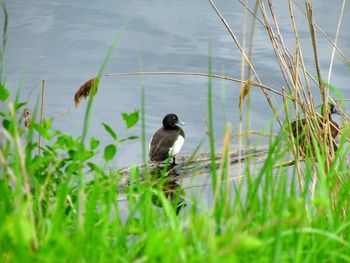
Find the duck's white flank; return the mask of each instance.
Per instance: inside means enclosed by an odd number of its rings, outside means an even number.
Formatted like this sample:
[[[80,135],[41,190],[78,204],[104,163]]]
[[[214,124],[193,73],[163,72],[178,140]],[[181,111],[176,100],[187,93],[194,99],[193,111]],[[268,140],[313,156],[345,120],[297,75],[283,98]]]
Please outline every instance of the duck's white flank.
[[[151,139],[149,142],[149,151],[151,148],[151,144],[153,139],[153,135]]]
[[[185,140],[183,136],[179,135],[177,138],[177,139],[174,144],[169,150],[169,155],[173,156],[177,155],[180,151],[183,145]]]

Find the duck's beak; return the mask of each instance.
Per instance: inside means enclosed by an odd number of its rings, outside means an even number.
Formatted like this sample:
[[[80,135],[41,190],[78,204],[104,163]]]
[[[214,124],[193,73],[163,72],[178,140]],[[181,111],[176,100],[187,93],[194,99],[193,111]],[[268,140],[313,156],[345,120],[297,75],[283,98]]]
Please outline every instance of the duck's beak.
[[[336,108],[334,108],[332,114],[342,115],[341,114],[341,112]]]
[[[187,124],[184,122],[179,120],[177,123],[178,124],[182,126],[185,126]]]

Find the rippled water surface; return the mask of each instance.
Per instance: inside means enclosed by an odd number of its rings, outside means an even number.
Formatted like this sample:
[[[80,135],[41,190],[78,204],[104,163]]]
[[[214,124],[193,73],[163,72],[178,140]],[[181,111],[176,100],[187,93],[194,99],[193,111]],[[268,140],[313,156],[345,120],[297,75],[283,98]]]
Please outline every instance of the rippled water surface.
[[[54,117],[54,127],[77,136],[81,133],[86,102],[82,103],[78,109],[74,108],[73,97],[76,90],[87,80],[96,75],[118,29],[126,23],[119,45],[112,55],[105,73],[143,71],[184,71],[207,72],[208,66],[209,42],[212,48],[213,71],[240,78],[241,56],[235,44],[208,1],[190,0],[173,1],[167,0],[145,1],[84,1],[80,0],[68,1],[11,0],[6,2],[9,13],[9,37],[5,60],[5,69],[8,85],[13,92],[18,88],[21,78],[25,79],[23,83],[22,99],[28,99],[33,108],[40,89],[41,80],[46,80],[47,89],[45,103],[46,117]],[[142,79],[138,77],[109,77],[102,80],[94,105],[89,135],[101,139],[104,145],[110,142],[100,122],[107,122],[116,129],[120,135],[126,134],[120,113],[139,109],[141,104],[141,86],[144,85],[146,94],[146,135],[148,140],[154,131],[160,127],[162,118],[166,113],[174,112],[187,123],[185,130],[187,137],[183,150],[184,155],[189,155],[206,135],[207,103],[207,79],[203,77],[187,76],[147,76]],[[238,108],[239,84],[213,80],[213,92],[215,131],[219,143],[222,136],[225,118],[231,122],[236,132],[238,123]],[[265,31],[261,25],[257,24],[254,40],[253,64],[264,82],[272,86],[271,79],[283,85],[281,75]],[[314,2],[315,20],[332,39],[335,35],[341,2],[335,1],[318,0]],[[254,130],[268,130],[271,117],[271,112],[261,91],[252,89],[251,125]],[[244,17],[244,9],[239,1],[216,1],[218,7],[241,42]],[[286,1],[273,1],[282,33],[287,46],[294,51],[294,40]],[[141,144],[139,140],[126,143],[119,148],[115,165],[124,166],[141,161]],[[349,70],[340,57],[336,55],[331,83],[342,91],[345,97],[350,98],[349,81]],[[306,63],[311,65],[313,57],[306,19],[299,11],[295,10],[296,17]],[[350,32],[347,27],[350,23],[350,5],[347,4],[340,33],[339,46],[345,54],[350,55]],[[318,34],[319,57],[323,75],[327,75],[332,51],[331,46],[322,35]],[[226,117],[223,113],[221,99],[224,90],[226,101]],[[140,134],[140,125],[126,133],[127,134]],[[248,15],[248,30],[252,18]],[[315,75],[314,67],[309,71]],[[248,1],[252,7],[254,1]],[[273,128],[278,131],[278,125]],[[202,151],[206,151],[205,145]]]

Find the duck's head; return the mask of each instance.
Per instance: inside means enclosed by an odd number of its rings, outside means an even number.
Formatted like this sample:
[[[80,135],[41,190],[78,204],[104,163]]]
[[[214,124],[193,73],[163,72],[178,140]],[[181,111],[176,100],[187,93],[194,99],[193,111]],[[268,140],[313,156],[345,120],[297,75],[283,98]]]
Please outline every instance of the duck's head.
[[[166,129],[171,129],[175,128],[177,124],[181,125],[185,125],[185,123],[179,120],[176,114],[170,113],[171,114],[167,114],[163,119],[163,127]]]
[[[326,106],[326,112],[327,112],[329,116],[333,114],[341,115],[341,113],[336,106],[336,105],[331,102],[328,102]],[[323,115],[323,111],[324,107],[322,107],[321,114],[322,115]]]

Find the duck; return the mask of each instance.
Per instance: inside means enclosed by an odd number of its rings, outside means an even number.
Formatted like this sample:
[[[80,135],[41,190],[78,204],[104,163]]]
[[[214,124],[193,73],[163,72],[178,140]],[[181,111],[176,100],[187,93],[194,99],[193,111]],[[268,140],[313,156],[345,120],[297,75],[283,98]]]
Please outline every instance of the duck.
[[[171,165],[176,165],[175,157],[180,151],[184,143],[185,139],[185,133],[178,125],[184,126],[185,122],[179,120],[177,115],[173,113],[168,113],[170,114],[165,115],[162,122],[162,127],[157,130],[152,137],[149,144],[149,153],[150,161],[156,163],[160,163],[165,161],[172,156],[172,161]]]
[[[312,145],[312,135],[311,133],[308,139],[305,135],[307,128],[308,123],[306,119],[302,119],[297,122],[296,120],[291,123],[292,132],[293,136],[297,141],[300,153],[303,158],[311,154],[315,155],[314,149],[311,149],[307,146],[311,143]],[[326,105],[326,109],[328,113],[328,118],[330,122],[330,129],[332,140],[333,148],[335,152],[337,149],[337,145],[334,139],[338,136],[339,132],[339,126],[337,122],[332,119],[333,114],[341,115],[340,111],[337,108],[331,101]],[[324,123],[320,119],[324,117],[320,117],[319,124],[321,127]],[[323,116],[323,107],[320,114]]]

